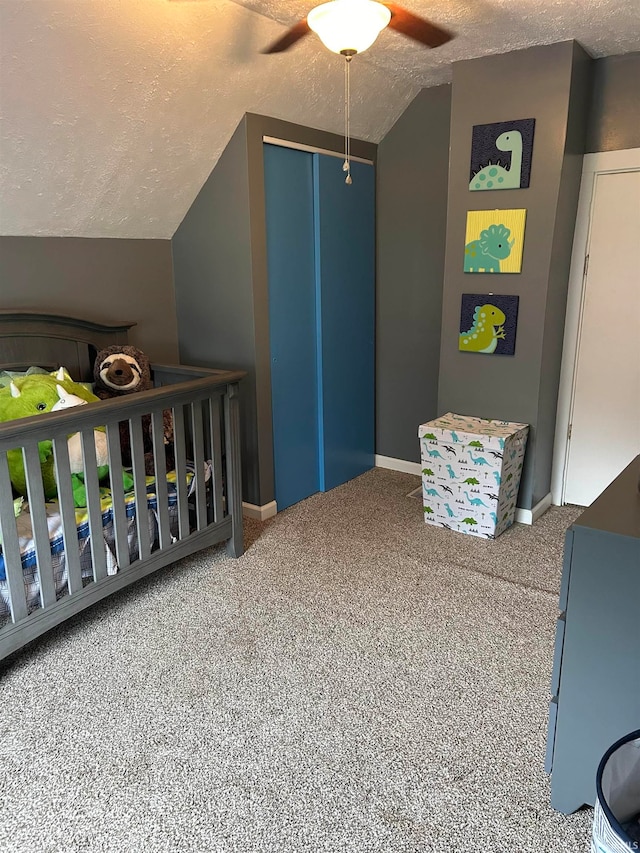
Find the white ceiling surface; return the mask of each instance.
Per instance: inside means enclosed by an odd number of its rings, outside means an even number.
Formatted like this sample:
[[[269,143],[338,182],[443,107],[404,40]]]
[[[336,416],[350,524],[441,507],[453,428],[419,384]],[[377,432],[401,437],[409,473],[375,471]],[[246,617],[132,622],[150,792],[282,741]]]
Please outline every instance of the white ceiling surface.
[[[11,235],[171,238],[246,111],[255,112],[342,134],[344,60],[328,52],[312,34],[283,54],[266,56],[258,52],[309,11],[314,2],[262,0],[0,0],[0,104],[2,113],[0,171],[0,234]],[[436,50],[428,50],[387,29],[370,50],[352,61],[352,136],[379,143],[420,89],[450,81],[452,61],[576,38],[594,58],[640,49],[640,1],[632,0],[406,0],[405,7],[455,31],[457,38]]]

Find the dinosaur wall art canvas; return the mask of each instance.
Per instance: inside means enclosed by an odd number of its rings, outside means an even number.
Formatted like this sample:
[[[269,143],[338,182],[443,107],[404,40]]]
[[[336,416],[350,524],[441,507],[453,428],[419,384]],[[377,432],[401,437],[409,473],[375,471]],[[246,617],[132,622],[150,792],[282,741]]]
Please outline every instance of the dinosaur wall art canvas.
[[[465,243],[464,273],[521,273],[526,215],[526,209],[513,209],[511,210],[479,210],[467,212]]]
[[[473,126],[472,140],[469,189],[473,191],[529,188],[535,119],[523,119]]]
[[[519,297],[512,295],[482,294],[462,294],[459,342],[459,351],[501,355],[513,355],[515,351]]]

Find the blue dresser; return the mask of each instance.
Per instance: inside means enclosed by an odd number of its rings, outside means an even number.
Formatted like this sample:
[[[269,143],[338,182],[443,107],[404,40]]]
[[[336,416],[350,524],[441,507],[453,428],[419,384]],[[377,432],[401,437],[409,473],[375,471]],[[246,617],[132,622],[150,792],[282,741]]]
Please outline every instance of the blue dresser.
[[[551,687],[546,768],[551,774],[551,804],[559,812],[570,813],[585,805],[594,805],[596,771],[601,758],[608,747],[624,735],[640,726],[640,490],[640,459],[639,455],[578,518],[566,533],[564,558]]]

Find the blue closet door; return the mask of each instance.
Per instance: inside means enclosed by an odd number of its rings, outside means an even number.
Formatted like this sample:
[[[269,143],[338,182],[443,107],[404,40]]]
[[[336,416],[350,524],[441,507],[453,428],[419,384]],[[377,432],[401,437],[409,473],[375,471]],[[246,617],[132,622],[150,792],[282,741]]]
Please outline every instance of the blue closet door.
[[[312,153],[264,144],[267,247],[269,288],[269,308],[275,496],[279,511],[319,491],[317,345],[315,265],[315,238],[313,192],[314,181]]]
[[[320,489],[328,490],[374,467],[375,417],[374,387],[375,275],[375,189],[373,165],[355,162],[351,164],[353,184],[345,184],[341,158],[316,154],[316,281],[319,288],[319,374],[321,378],[320,439]]]
[[[353,185],[345,185],[341,159],[265,143],[264,147],[274,461],[275,497],[279,511],[317,492],[328,490],[374,467],[374,335],[375,289],[374,174],[372,165],[352,163]]]

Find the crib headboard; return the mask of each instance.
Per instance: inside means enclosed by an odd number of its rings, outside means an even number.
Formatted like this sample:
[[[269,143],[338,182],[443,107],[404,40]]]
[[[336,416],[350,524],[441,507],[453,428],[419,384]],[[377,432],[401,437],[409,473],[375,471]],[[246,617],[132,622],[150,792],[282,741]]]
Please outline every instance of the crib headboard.
[[[64,365],[75,381],[91,381],[96,352],[105,347],[117,344],[127,344],[129,330],[136,323],[105,324],[47,313],[0,310],[0,370],[21,370],[35,365],[52,370]]]

